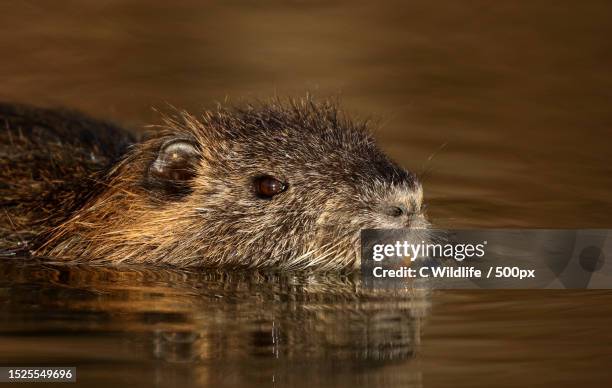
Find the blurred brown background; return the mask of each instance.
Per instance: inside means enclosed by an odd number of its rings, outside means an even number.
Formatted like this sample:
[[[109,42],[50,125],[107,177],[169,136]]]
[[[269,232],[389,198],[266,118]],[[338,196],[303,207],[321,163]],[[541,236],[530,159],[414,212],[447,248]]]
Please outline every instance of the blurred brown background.
[[[372,2],[350,1],[109,1],[3,1],[0,5],[0,100],[75,108],[137,128],[159,120],[152,107],[164,108],[167,103],[196,112],[219,101],[279,96],[303,96],[308,90],[319,96],[341,96],[346,108],[355,115],[381,117],[377,135],[383,147],[404,166],[424,174],[426,195],[433,220],[443,226],[496,226],[609,227],[612,208],[609,193],[612,188],[610,147],[612,120],[612,22],[612,2],[532,1],[516,2],[464,1]]]

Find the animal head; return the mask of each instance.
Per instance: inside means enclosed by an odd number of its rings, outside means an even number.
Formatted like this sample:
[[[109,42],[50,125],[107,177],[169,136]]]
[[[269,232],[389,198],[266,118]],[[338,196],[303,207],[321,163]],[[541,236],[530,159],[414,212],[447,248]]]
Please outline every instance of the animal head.
[[[398,166],[378,148],[365,123],[352,121],[342,114],[334,103],[305,101],[277,102],[237,109],[219,109],[197,118],[186,113],[167,118],[164,126],[151,137],[134,147],[112,171],[105,191],[53,234],[50,253],[70,255],[70,251],[99,260],[117,262],[151,262],[184,265],[225,265],[253,267],[340,269],[353,268],[359,264],[359,230],[366,228],[422,228],[427,226],[422,210],[422,188],[415,175]]]

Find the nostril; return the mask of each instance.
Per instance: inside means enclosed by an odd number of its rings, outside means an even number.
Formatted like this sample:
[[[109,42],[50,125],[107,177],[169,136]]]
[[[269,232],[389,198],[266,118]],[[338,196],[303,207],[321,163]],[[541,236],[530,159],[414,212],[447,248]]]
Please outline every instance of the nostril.
[[[390,205],[392,206],[388,206],[383,209],[383,213],[389,216],[394,217],[399,217],[404,215],[407,214],[407,210],[404,206]]]

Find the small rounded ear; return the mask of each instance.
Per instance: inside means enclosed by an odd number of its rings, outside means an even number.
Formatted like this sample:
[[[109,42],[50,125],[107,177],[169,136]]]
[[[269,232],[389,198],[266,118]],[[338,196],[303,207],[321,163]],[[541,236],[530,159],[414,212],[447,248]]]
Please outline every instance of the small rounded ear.
[[[191,191],[190,182],[196,175],[197,165],[200,159],[198,150],[192,141],[185,139],[174,139],[163,144],[158,151],[155,159],[150,165],[147,172],[147,183],[150,188],[164,191],[167,194],[186,194]]]

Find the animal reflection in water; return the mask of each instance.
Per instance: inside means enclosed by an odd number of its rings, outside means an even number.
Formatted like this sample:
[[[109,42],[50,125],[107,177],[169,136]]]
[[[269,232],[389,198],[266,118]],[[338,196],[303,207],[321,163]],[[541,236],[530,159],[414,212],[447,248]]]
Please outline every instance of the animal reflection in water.
[[[44,282],[47,289],[37,301],[47,307],[72,311],[85,310],[90,314],[94,311],[104,317],[98,329],[127,331],[149,336],[149,357],[168,363],[204,364],[221,360],[227,365],[258,361],[288,362],[301,361],[310,366],[337,360],[336,367],[375,366],[414,358],[418,348],[422,321],[428,309],[427,295],[421,290],[372,291],[362,288],[360,278],[335,275],[281,275],[250,272],[192,271],[187,272],[167,269],[71,267],[67,266],[30,266],[17,264],[10,268],[4,268],[4,279],[12,279],[13,285]]]

